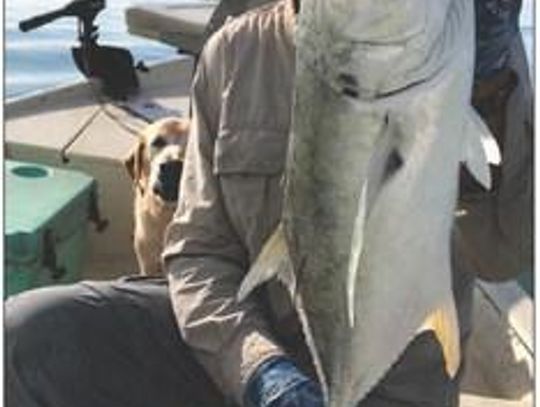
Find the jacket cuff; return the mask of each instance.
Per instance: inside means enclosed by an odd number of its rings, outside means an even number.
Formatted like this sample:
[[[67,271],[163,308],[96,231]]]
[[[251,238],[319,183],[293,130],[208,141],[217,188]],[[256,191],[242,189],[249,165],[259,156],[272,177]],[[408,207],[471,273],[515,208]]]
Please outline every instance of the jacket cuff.
[[[238,405],[243,405],[243,397],[249,380],[254,372],[266,361],[272,358],[285,355],[284,350],[279,346],[263,331],[255,329],[251,326],[244,329],[236,335],[223,349],[222,362],[222,380],[225,389],[232,393],[233,398]]]
[[[301,386],[313,385],[310,379],[298,369],[292,361],[286,357],[272,357],[261,364],[251,376],[247,384],[244,396],[244,405],[247,407],[267,407],[276,405],[288,405],[287,402],[291,401],[301,394],[304,390],[300,390]],[[323,401],[321,396],[319,401]]]

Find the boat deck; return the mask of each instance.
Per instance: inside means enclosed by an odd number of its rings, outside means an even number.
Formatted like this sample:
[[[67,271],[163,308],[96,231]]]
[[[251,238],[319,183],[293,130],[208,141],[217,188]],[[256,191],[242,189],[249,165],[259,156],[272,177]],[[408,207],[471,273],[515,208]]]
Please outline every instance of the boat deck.
[[[70,85],[8,103],[5,109],[6,158],[10,158],[79,170],[91,175],[97,180],[100,208],[104,217],[109,220],[109,226],[102,233],[90,230],[90,243],[84,276],[98,279],[133,273],[137,268],[132,245],[133,217],[133,190],[131,180],[124,165],[124,160],[136,145],[138,132],[147,122],[137,116],[157,117],[169,115],[187,116],[189,109],[188,97],[193,61],[184,56],[154,67],[141,76],[141,98],[131,100],[126,109],[99,98],[94,85],[87,83]],[[130,110],[138,111],[135,116]]]

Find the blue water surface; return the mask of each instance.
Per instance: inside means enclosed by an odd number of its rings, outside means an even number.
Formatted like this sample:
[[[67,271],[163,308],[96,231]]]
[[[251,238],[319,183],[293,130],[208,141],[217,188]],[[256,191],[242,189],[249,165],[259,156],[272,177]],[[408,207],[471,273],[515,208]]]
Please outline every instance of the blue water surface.
[[[75,18],[63,18],[33,31],[25,33],[20,32],[18,28],[19,21],[47,11],[54,10],[66,4],[69,0],[6,0],[5,5],[5,95],[8,99],[35,91],[45,89],[82,78],[72,62],[70,47],[77,45],[77,26]],[[127,47],[133,53],[136,61],[143,60],[150,62],[168,58],[176,54],[175,49],[158,42],[128,35],[124,15],[125,8],[138,2],[130,0],[108,0],[106,9],[100,13],[96,21],[100,28],[99,44]],[[159,0],[159,4],[168,3],[180,3],[184,0],[169,1]]]
[[[70,48],[76,44],[76,22],[74,18],[64,18],[29,33],[21,33],[18,29],[18,21],[63,6],[69,0],[5,0],[5,95],[7,99],[56,86],[83,77],[72,64]],[[129,48],[137,60],[144,60],[150,62],[165,59],[175,55],[176,51],[171,47],[149,40],[129,35],[125,24],[124,13],[126,7],[140,2],[143,0],[108,0],[106,9],[99,15],[97,22],[100,27],[100,44],[115,45]],[[522,31],[530,61],[532,60],[533,38],[532,0],[524,0],[521,18]],[[194,0],[154,0],[155,4],[190,2]],[[151,0],[143,4],[152,4]]]

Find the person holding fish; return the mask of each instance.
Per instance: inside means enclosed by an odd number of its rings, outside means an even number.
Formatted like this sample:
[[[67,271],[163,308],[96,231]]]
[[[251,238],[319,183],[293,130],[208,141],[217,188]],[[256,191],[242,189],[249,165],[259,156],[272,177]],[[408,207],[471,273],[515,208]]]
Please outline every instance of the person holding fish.
[[[280,0],[230,20],[209,39],[201,56],[192,89],[193,115],[178,210],[168,230],[163,258],[169,280],[141,278],[42,289],[17,296],[6,303],[6,393],[8,406],[214,406],[232,404],[253,407],[357,407],[457,406],[464,348],[470,329],[473,278],[507,280],[531,265],[531,88],[517,24],[520,1],[476,0],[477,61],[459,41],[472,32],[472,9],[466,0],[428,0],[360,2],[308,0]],[[474,136],[488,132],[469,107],[472,87],[472,101],[496,139],[502,163],[488,167],[489,155]],[[454,123],[463,126],[442,141],[436,136]],[[418,10],[425,10],[427,25],[418,31]],[[460,171],[460,197],[455,223],[454,208]],[[442,41],[436,41],[417,32],[441,33]],[[432,111],[444,94],[445,109]],[[449,208],[444,214],[431,208]]]

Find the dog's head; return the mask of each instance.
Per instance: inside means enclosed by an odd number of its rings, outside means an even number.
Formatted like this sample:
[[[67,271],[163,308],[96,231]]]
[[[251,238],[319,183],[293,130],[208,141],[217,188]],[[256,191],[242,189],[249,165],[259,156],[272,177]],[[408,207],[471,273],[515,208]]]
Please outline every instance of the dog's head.
[[[165,203],[175,202],[178,197],[178,191],[189,130],[189,123],[188,119],[172,118],[163,118],[149,125],[141,132],[138,144],[125,160],[127,170],[135,185],[143,195],[149,193],[157,196]]]

